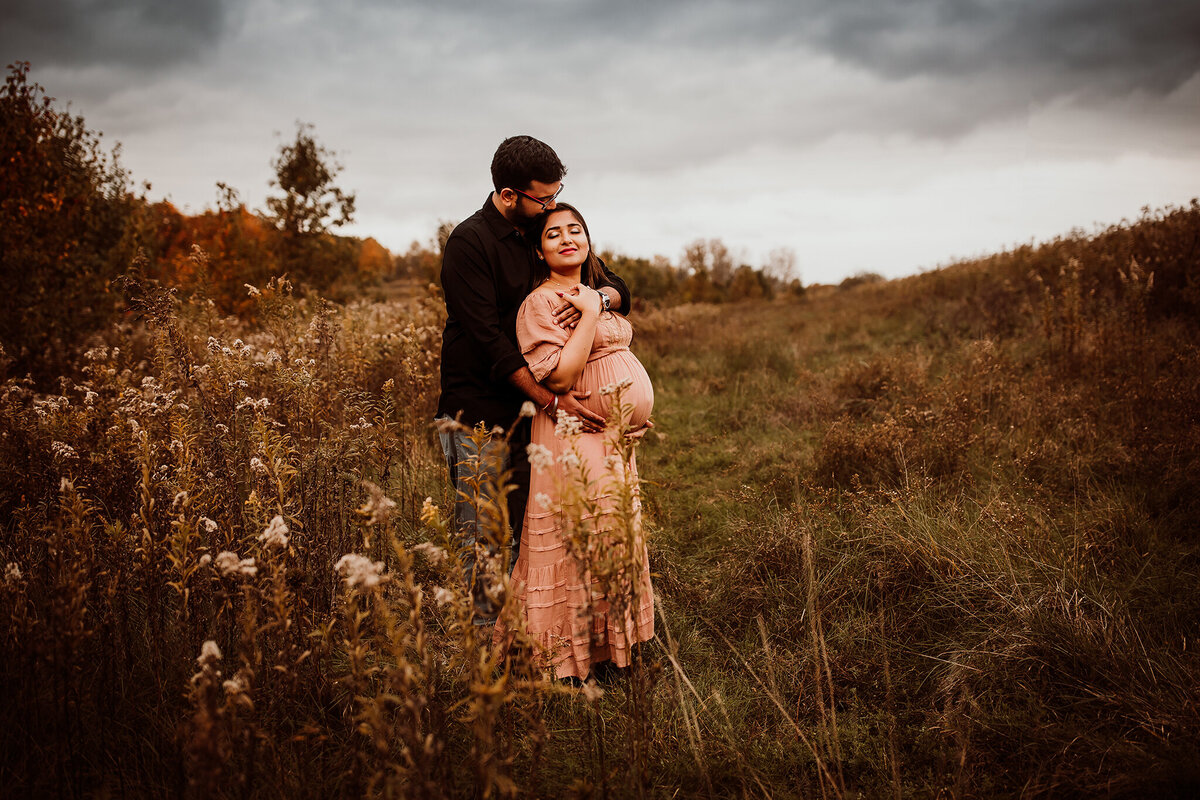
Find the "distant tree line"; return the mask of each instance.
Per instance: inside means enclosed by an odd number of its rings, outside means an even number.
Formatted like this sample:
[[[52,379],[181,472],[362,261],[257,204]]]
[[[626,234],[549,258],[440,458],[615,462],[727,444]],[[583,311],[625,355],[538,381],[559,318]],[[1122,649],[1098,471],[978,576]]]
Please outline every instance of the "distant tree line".
[[[0,374],[30,375],[42,385],[56,380],[91,336],[128,310],[115,279],[133,269],[150,279],[210,299],[219,312],[247,317],[255,313],[247,285],[259,287],[275,276],[286,275],[299,292],[313,291],[336,300],[352,297],[365,285],[389,278],[438,283],[442,248],[454,225],[443,220],[429,243],[416,242],[396,257],[374,240],[337,236],[335,231],[353,220],[356,198],[336,183],[342,168],[334,154],[318,142],[310,125],[298,124],[294,139],[283,144],[273,161],[272,192],[263,211],[249,209],[232,186],[218,182],[215,206],[193,215],[184,214],[168,201],[150,201],[148,183],[136,190],[119,161],[119,146],[107,153],[101,146],[101,134],[88,129],[82,117],[57,109],[42,87],[30,81],[28,62],[11,63],[0,96],[0,256]],[[666,305],[689,302],[729,302],[803,292],[791,250],[774,250],[760,269],[738,262],[719,238],[692,241],[675,265],[662,256],[644,260],[606,251],[605,261],[628,281],[639,304]]]
[[[266,211],[250,211],[232,188],[219,182],[216,208],[189,217],[169,203],[148,201],[149,183],[138,194],[119,162],[119,147],[108,153],[101,146],[101,134],[87,129],[83,118],[57,109],[42,87],[30,81],[28,62],[11,63],[0,96],[0,294],[4,313],[0,315],[0,371],[32,375],[39,383],[55,379],[88,336],[119,317],[125,305],[112,281],[135,265],[148,277],[187,291],[203,292],[225,313],[250,314],[247,284],[265,283],[272,276],[286,274],[299,290],[312,289],[327,295],[348,295],[356,285],[394,272],[392,255],[376,242],[333,235],[332,231],[352,221],[356,198],[335,184],[341,169],[334,156],[317,142],[310,126],[299,124],[294,140],[283,145],[272,163],[275,175]]]
[[[746,264],[736,264],[733,255],[720,238],[696,240],[686,246],[677,265],[662,255],[650,259],[606,251],[599,253],[605,263],[628,283],[637,303],[662,306],[693,302],[719,303],[758,299],[770,299],[785,294],[799,296],[805,292],[797,271],[795,253],[787,248],[779,248],[769,254],[764,265],[758,269]],[[434,241],[425,243],[414,241],[406,252],[395,256],[396,277],[438,283],[442,248],[454,225],[450,222],[441,222]]]

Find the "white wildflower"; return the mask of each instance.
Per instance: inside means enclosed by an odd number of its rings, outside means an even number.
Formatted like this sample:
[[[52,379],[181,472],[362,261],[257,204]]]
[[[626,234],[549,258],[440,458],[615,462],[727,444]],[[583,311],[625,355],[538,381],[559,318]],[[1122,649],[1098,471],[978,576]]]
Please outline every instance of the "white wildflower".
[[[485,597],[496,607],[502,606],[504,602],[505,594],[504,582],[498,577],[499,567],[493,560],[488,566],[484,575],[483,588]]]
[[[420,513],[420,518],[423,523],[429,525],[433,524],[439,517],[439,510],[437,505],[433,503],[432,498],[428,496],[424,499]]]
[[[567,438],[579,434],[582,429],[582,423],[580,419],[560,409],[557,414],[557,421],[555,431],[555,436],[559,438]]]
[[[250,467],[252,472],[264,475],[269,475],[270,473],[269,469],[263,460],[256,456],[251,458],[250,463]]]
[[[373,588],[386,580],[386,576],[382,575],[384,564],[380,561],[373,562],[366,557],[355,553],[350,553],[342,556],[336,564],[335,569],[344,579],[347,588]]]
[[[244,669],[239,669],[233,678],[224,681],[222,686],[225,691],[230,694],[244,694],[249,688],[249,684]]]
[[[8,585],[14,585],[22,579],[22,574],[18,565],[14,562],[8,562],[5,568],[5,583]]]
[[[68,478],[64,477],[60,479],[60,484],[59,489],[60,493],[65,493],[74,491],[73,481]]]
[[[237,554],[230,551],[221,551],[212,562],[217,570],[225,577],[253,577],[257,572],[254,558],[240,559]]]
[[[456,598],[454,592],[441,586],[436,586],[434,589],[434,597],[436,602],[440,605],[445,605],[453,603]]]
[[[533,402],[525,401],[522,405],[520,411],[519,416],[523,418],[531,418],[535,416],[537,412],[537,408]]]
[[[287,547],[289,538],[289,529],[282,516],[278,515],[272,518],[269,524],[257,538],[265,547],[277,547],[282,549]]]
[[[181,490],[173,498],[171,506],[172,510],[174,510],[178,508],[187,501],[188,495],[187,491]]]
[[[65,460],[74,459],[78,459],[78,454],[71,446],[63,442],[55,440],[51,444],[51,449],[55,458]]]
[[[444,417],[439,417],[434,420],[434,427],[439,433],[448,434],[458,432],[469,433],[470,429],[458,421]]]
[[[270,402],[268,398],[263,398],[255,400],[247,396],[237,405],[236,410],[249,409],[255,411],[264,411],[269,408]],[[239,380],[234,383],[239,388],[245,388],[249,385],[243,380]]]
[[[218,528],[218,523],[215,521],[207,517],[201,517],[199,521],[200,524],[207,533],[214,533]]]
[[[368,491],[367,501],[356,510],[362,516],[367,517],[367,523],[373,525],[385,523],[395,511],[396,503],[385,495],[379,486],[369,481],[363,481],[363,485]]]
[[[86,392],[84,400],[85,404],[90,406],[94,404],[99,395],[94,391],[89,389]]]
[[[261,291],[256,287],[248,283],[243,284],[247,290],[250,297],[261,297]]]
[[[548,470],[552,468],[554,461],[553,454],[549,448],[537,443],[530,443],[526,449],[530,465],[536,471],[540,472]]]
[[[538,492],[534,498],[535,502],[541,507],[546,510],[553,510],[554,506],[554,502],[550,496],[543,492]]]
[[[572,450],[568,450],[560,455],[558,461],[565,467],[569,469],[574,469],[580,467],[581,463],[580,459],[577,453]]]
[[[198,560],[199,567],[206,567],[211,563],[213,559],[211,555],[205,552]]]
[[[621,380],[605,386],[598,391],[601,396],[607,396],[619,393],[632,386],[632,380],[627,377]]]
[[[594,681],[587,681],[581,688],[580,693],[588,703],[595,703],[603,696],[604,690],[599,684]]]
[[[209,352],[214,354],[220,351],[222,347],[219,341],[215,337],[211,336],[208,339],[206,346]]]
[[[430,542],[423,542],[412,547],[415,552],[421,553],[435,566],[439,566],[448,558],[449,554],[445,549]]]
[[[211,667],[222,659],[222,654],[216,642],[212,640],[208,640],[203,643],[200,655],[197,659],[197,663],[202,667]]]
[[[604,458],[604,467],[607,472],[615,473],[621,471],[623,461],[617,454],[610,454]]]

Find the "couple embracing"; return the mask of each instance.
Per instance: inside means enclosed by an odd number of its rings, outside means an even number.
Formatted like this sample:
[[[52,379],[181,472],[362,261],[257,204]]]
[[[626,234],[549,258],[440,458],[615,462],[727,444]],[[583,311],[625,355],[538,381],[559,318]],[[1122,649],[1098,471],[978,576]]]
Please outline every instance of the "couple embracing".
[[[589,550],[606,547],[605,518],[613,515],[614,480],[618,474],[636,487],[636,469],[631,450],[619,448],[604,431],[613,395],[600,389],[621,385],[621,433],[637,437],[649,424],[654,392],[643,366],[630,351],[630,290],[592,251],[587,225],[577,209],[557,201],[566,169],[550,146],[527,135],[502,141],[491,163],[493,190],[480,210],[456,227],[445,244],[441,276],[448,315],[443,338],[439,417],[511,431],[509,449],[512,489],[508,495],[513,563],[512,580],[529,634],[539,648],[538,659],[560,679],[583,680],[629,664],[632,647],[653,637],[653,603],[645,541],[638,538],[632,560],[637,573],[617,582],[597,580],[572,552],[560,490],[568,483],[567,466],[588,476],[586,505],[596,510]],[[465,578],[475,597],[477,624],[487,624],[496,611],[478,587],[484,563],[476,563],[476,525],[466,465],[473,457],[486,460],[463,427],[442,426],[441,441],[456,492],[455,525],[463,543]],[[531,471],[529,452],[533,452],[539,468]],[[521,415],[535,409],[530,423]]]

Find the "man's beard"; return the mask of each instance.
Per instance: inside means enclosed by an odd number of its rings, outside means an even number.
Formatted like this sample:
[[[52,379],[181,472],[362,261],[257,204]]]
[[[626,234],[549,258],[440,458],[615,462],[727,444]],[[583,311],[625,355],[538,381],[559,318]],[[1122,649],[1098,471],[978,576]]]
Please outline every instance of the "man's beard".
[[[516,212],[517,218],[514,222],[523,228],[529,227],[543,212],[540,210],[531,214],[527,214],[519,209],[514,209]]]

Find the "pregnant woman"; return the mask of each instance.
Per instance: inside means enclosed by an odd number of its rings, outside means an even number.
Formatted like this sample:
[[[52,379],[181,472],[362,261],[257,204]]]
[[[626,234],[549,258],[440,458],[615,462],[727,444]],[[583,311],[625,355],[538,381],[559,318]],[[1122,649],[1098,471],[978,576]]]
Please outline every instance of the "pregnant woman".
[[[587,226],[576,208],[560,203],[534,223],[541,282],[520,307],[517,320],[518,343],[535,378],[558,395],[570,389],[592,393],[582,403],[606,419],[615,396],[609,387],[620,386],[621,426],[618,431],[596,430],[586,423],[557,425],[552,406],[532,419],[531,461],[534,465],[522,543],[512,577],[531,637],[538,645],[544,662],[558,679],[584,680],[606,661],[619,668],[629,665],[631,646],[653,637],[654,611],[646,544],[641,532],[636,469],[632,448],[621,448],[613,438],[645,431],[653,403],[653,389],[645,369],[628,348],[634,331],[626,318],[608,309],[603,295],[594,289],[601,266],[592,252]],[[566,299],[583,314],[574,330],[565,330],[554,322],[554,310]],[[624,501],[633,505],[623,516],[616,510],[622,485],[634,488]],[[585,486],[577,480],[582,473],[590,480]],[[633,521],[632,530],[618,520]],[[578,527],[582,507],[584,527]]]

